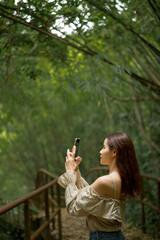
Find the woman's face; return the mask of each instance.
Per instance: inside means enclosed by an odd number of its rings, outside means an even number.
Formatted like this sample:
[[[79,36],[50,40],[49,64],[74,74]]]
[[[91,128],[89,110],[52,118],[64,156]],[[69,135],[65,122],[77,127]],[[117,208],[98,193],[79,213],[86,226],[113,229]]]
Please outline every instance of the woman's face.
[[[103,165],[110,165],[111,161],[115,158],[115,153],[114,149],[112,150],[109,149],[109,146],[107,142],[108,142],[108,141],[107,137],[104,141],[104,145],[100,152],[100,163]]]

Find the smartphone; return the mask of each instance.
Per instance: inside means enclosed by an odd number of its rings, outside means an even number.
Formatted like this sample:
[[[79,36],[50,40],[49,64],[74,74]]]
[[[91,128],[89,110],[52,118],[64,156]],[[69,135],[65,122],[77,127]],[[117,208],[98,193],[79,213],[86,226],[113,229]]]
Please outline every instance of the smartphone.
[[[76,147],[75,159],[77,157],[79,148],[80,138],[75,138],[74,144]]]

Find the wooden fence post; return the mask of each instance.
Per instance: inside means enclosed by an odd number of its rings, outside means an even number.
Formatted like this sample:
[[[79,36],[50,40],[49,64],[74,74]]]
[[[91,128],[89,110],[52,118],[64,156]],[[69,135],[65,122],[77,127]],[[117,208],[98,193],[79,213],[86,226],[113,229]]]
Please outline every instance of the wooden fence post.
[[[29,200],[27,200],[26,202],[25,200],[24,207],[24,216],[25,220],[24,218],[25,222],[25,240],[31,240],[31,235],[30,220],[30,215],[29,204]]]

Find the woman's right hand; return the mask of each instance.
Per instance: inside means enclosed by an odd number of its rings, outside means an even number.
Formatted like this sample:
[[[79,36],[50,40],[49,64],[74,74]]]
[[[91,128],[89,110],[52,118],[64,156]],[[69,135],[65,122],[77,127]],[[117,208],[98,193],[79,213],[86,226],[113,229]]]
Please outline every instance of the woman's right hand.
[[[77,156],[75,159],[76,166],[76,170],[77,170],[80,163],[81,163],[82,159],[80,156]]]

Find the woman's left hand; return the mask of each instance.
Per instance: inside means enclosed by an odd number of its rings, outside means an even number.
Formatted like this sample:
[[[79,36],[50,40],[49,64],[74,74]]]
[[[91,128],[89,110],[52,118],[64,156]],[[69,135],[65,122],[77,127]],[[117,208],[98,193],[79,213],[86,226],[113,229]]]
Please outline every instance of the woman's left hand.
[[[71,153],[69,149],[68,148],[67,153],[65,165],[66,172],[71,170],[75,171],[77,167],[77,165],[75,161],[75,156],[76,148],[74,145]]]

